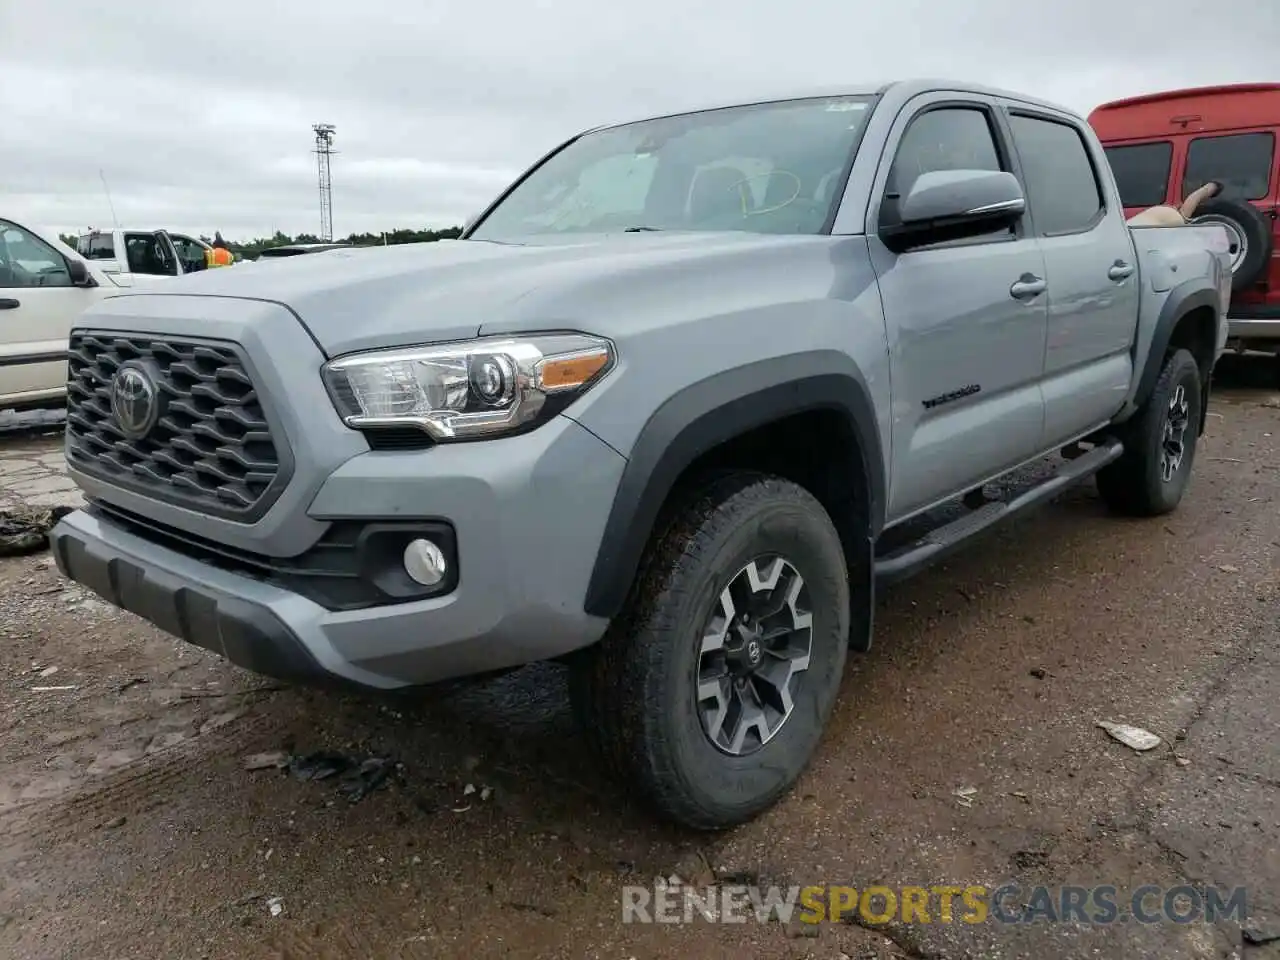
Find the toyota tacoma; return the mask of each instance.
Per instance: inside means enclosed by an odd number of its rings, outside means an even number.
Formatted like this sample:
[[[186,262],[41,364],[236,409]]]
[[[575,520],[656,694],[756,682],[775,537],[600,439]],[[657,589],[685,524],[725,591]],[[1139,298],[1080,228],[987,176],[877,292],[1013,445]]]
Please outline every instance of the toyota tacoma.
[[[120,607],[253,671],[304,683],[401,689],[553,659],[569,663],[571,703],[598,753],[664,816],[694,828],[721,829],[757,815],[787,791],[810,761],[836,698],[848,652],[869,649],[876,588],[919,570],[999,523],[1090,477],[1115,512],[1149,517],[1175,509],[1189,483],[1215,362],[1223,350],[1232,273],[1221,226],[1129,228],[1103,148],[1078,114],[1022,95],[964,84],[912,81],[733,105],[602,127],[568,139],[519,177],[452,242],[322,252],[261,269],[208,271],[100,301],[70,337],[66,459],[88,502],[51,531],[58,568]],[[1037,478],[991,500],[982,488],[1040,460]]]

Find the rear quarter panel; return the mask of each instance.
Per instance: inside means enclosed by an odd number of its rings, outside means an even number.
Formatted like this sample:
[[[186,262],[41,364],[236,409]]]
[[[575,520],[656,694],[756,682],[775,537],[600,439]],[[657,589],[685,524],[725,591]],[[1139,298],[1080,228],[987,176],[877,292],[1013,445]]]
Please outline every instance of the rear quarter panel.
[[[1159,344],[1157,340],[1162,324],[1173,313],[1175,319],[1182,314],[1181,304],[1192,292],[1203,291],[1211,292],[1217,314],[1214,359],[1220,356],[1225,346],[1227,331],[1226,315],[1230,305],[1231,275],[1227,235],[1221,226],[1207,224],[1167,227],[1131,227],[1141,282],[1141,298],[1135,347],[1136,369],[1140,370],[1144,361]],[[1132,405],[1141,383],[1141,377],[1135,377],[1127,401]]]

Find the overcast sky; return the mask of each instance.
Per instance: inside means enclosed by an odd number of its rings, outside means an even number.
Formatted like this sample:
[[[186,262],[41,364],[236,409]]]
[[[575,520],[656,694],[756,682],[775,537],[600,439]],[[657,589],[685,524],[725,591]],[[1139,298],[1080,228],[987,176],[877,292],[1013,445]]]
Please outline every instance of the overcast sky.
[[[68,232],[111,223],[104,177],[123,225],[223,234],[230,238],[320,229],[311,124],[323,121],[337,126],[333,175],[335,233],[458,224],[550,146],[585,126],[744,96],[914,76],[970,79],[1039,94],[1085,112],[1105,99],[1180,86],[1279,78],[1280,4],[1275,0],[876,0],[736,0],[307,0],[133,3],[122,0],[0,0],[0,217]]]

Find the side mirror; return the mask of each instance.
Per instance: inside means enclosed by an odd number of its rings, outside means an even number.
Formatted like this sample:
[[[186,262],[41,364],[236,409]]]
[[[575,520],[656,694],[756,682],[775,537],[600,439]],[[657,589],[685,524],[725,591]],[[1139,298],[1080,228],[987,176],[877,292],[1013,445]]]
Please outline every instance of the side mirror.
[[[918,246],[978,236],[1016,223],[1025,214],[1026,202],[1020,183],[1012,173],[975,170],[950,170],[924,173],[917,177],[908,194],[898,202],[897,217],[881,224],[880,237],[894,252],[902,252]]]
[[[67,264],[68,273],[73,286],[82,287],[96,287],[98,284],[83,261],[78,259],[68,259]]]

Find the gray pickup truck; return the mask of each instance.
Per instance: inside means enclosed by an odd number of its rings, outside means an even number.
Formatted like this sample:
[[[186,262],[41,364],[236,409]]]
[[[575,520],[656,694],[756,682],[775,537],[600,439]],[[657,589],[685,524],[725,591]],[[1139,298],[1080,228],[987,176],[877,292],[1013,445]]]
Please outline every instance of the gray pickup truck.
[[[64,518],[50,535],[59,569],[120,607],[253,671],[301,682],[395,689],[551,660],[568,662],[572,705],[600,756],[667,817],[695,828],[718,829],[752,818],[786,792],[810,760],[837,695],[847,651],[869,649],[875,588],[920,569],[983,531],[1091,475],[1111,509],[1141,516],[1172,511],[1186,491],[1213,371],[1224,344],[1231,275],[1226,236],[1218,226],[1128,229],[1102,147],[1076,114],[1023,96],[974,86],[915,81],[729,106],[592,129],[548,153],[474,220],[458,241],[324,253],[180,278],[165,288],[107,298],[88,312],[70,340],[66,456],[88,505]],[[990,500],[982,487],[1041,459],[1037,480]]]

